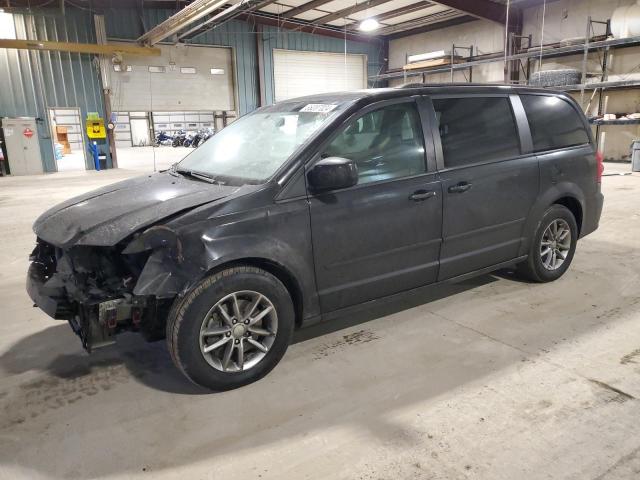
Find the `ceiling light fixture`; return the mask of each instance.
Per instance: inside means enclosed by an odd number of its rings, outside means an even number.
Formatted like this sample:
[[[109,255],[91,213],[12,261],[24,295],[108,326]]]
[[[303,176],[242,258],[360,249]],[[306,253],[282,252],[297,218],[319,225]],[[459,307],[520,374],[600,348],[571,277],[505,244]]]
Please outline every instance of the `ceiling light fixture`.
[[[378,29],[380,26],[379,22],[374,18],[369,18],[364,20],[360,23],[359,28],[361,31],[370,32]]]

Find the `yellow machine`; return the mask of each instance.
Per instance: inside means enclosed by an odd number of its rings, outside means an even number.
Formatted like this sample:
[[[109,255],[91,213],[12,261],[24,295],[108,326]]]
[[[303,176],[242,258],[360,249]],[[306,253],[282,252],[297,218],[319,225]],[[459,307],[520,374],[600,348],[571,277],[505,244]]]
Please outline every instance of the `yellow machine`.
[[[86,132],[89,139],[106,139],[106,131],[103,118],[99,117],[92,118],[91,116],[86,119]]]

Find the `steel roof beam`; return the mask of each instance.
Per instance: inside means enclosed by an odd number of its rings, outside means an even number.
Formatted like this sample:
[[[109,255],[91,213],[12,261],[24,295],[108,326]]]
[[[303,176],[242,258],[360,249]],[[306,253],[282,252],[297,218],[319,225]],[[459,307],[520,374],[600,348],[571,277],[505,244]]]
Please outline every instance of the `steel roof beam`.
[[[400,31],[411,30],[422,27],[435,27],[436,30],[440,24],[459,17],[468,17],[476,19],[456,10],[450,9],[434,13],[404,22],[387,26],[377,31],[381,35],[388,36]]]
[[[151,45],[158,43],[172,35],[187,27],[193,23],[226,4],[226,0],[195,0],[194,2],[185,7],[138,38],[137,41],[142,44]]]
[[[159,48],[144,47],[132,44],[111,44],[107,43],[103,44],[66,42],[35,40],[24,40],[0,39],[0,48],[21,49],[52,51],[110,55],[118,53],[147,56],[159,56],[161,52]]]
[[[230,6],[229,6],[210,18],[185,32],[179,35],[179,39],[192,38],[202,34],[214,28],[219,25],[239,16],[241,13],[245,13],[265,7],[276,2],[277,0],[245,0]]]
[[[285,12],[280,15],[281,18],[291,18],[295,16],[305,12],[316,8],[328,3],[333,0],[313,0],[303,4],[299,6]]]
[[[369,0],[369,1],[353,5],[353,6],[334,12],[324,16],[312,21],[313,24],[325,24],[332,21],[347,17],[349,15],[356,13],[390,2],[392,0]]]
[[[477,18],[493,21],[501,24],[505,24],[506,18],[507,7],[505,4],[501,4],[488,0],[434,0],[435,2],[444,6],[449,7]]]
[[[407,25],[408,22],[397,25],[404,27],[396,30],[381,33],[388,40],[392,40],[409,36],[438,30],[467,23],[474,21],[478,21],[478,19],[469,15],[464,15],[446,19],[440,20],[422,25]]]
[[[388,19],[393,18],[407,14],[422,10],[429,7],[434,6],[434,3],[430,1],[422,1],[402,7],[386,12],[374,16],[380,22]]]
[[[255,11],[247,13],[241,13],[237,18],[247,21],[269,26],[273,26],[284,29],[325,36],[345,40],[343,39],[368,43],[381,42],[381,37],[350,31],[345,32],[341,27],[337,27],[321,25],[314,25],[309,22],[298,19],[283,19],[279,16],[262,12]]]
[[[105,10],[113,8],[135,8],[136,4],[135,0],[74,0],[72,4],[66,1],[64,13],[75,7],[80,8],[86,8],[98,10]],[[10,12],[14,9],[27,8],[32,9],[46,7],[52,7],[52,0],[1,0],[0,7]],[[168,8],[186,4],[190,0],[143,0],[145,8]]]

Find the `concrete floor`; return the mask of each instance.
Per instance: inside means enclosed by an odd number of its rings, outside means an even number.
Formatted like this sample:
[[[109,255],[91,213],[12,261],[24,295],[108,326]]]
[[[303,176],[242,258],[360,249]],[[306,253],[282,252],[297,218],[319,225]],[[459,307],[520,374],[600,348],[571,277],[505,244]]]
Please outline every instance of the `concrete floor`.
[[[207,394],[184,380],[172,365],[163,342],[148,344],[133,334],[122,336],[116,346],[87,357],[67,325],[51,320],[31,305],[23,288],[28,255],[35,240],[29,224],[48,206],[80,192],[132,175],[128,170],[0,179],[0,306],[0,479],[52,478],[331,479],[638,479],[640,468],[640,176],[607,176],[602,184],[607,200],[600,230],[580,242],[572,267],[559,282],[542,285],[524,284],[505,275],[485,276],[459,285],[417,293],[409,299],[299,333],[281,364],[267,378],[245,388],[220,394]],[[629,168],[607,164],[607,172]]]
[[[86,170],[85,157],[83,152],[81,149],[77,149],[68,154],[64,155],[60,159],[56,160],[58,172],[82,171]]]

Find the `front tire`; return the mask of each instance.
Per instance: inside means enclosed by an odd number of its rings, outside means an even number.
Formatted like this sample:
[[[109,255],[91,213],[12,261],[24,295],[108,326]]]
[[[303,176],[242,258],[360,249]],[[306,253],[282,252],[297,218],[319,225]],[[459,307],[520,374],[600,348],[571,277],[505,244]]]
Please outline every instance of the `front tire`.
[[[175,301],[167,322],[167,342],[173,361],[186,377],[196,384],[215,391],[230,390],[256,381],[270,372],[282,358],[290,342],[295,321],[294,309],[289,293],[284,285],[273,275],[261,269],[247,266],[238,266],[213,274],[201,281],[182,298]]]
[[[578,235],[577,223],[573,214],[569,209],[562,205],[554,204],[546,210],[537,228],[531,244],[527,260],[518,266],[518,273],[526,279],[536,282],[550,282],[558,279],[566,272],[570,265],[575,252]]]

